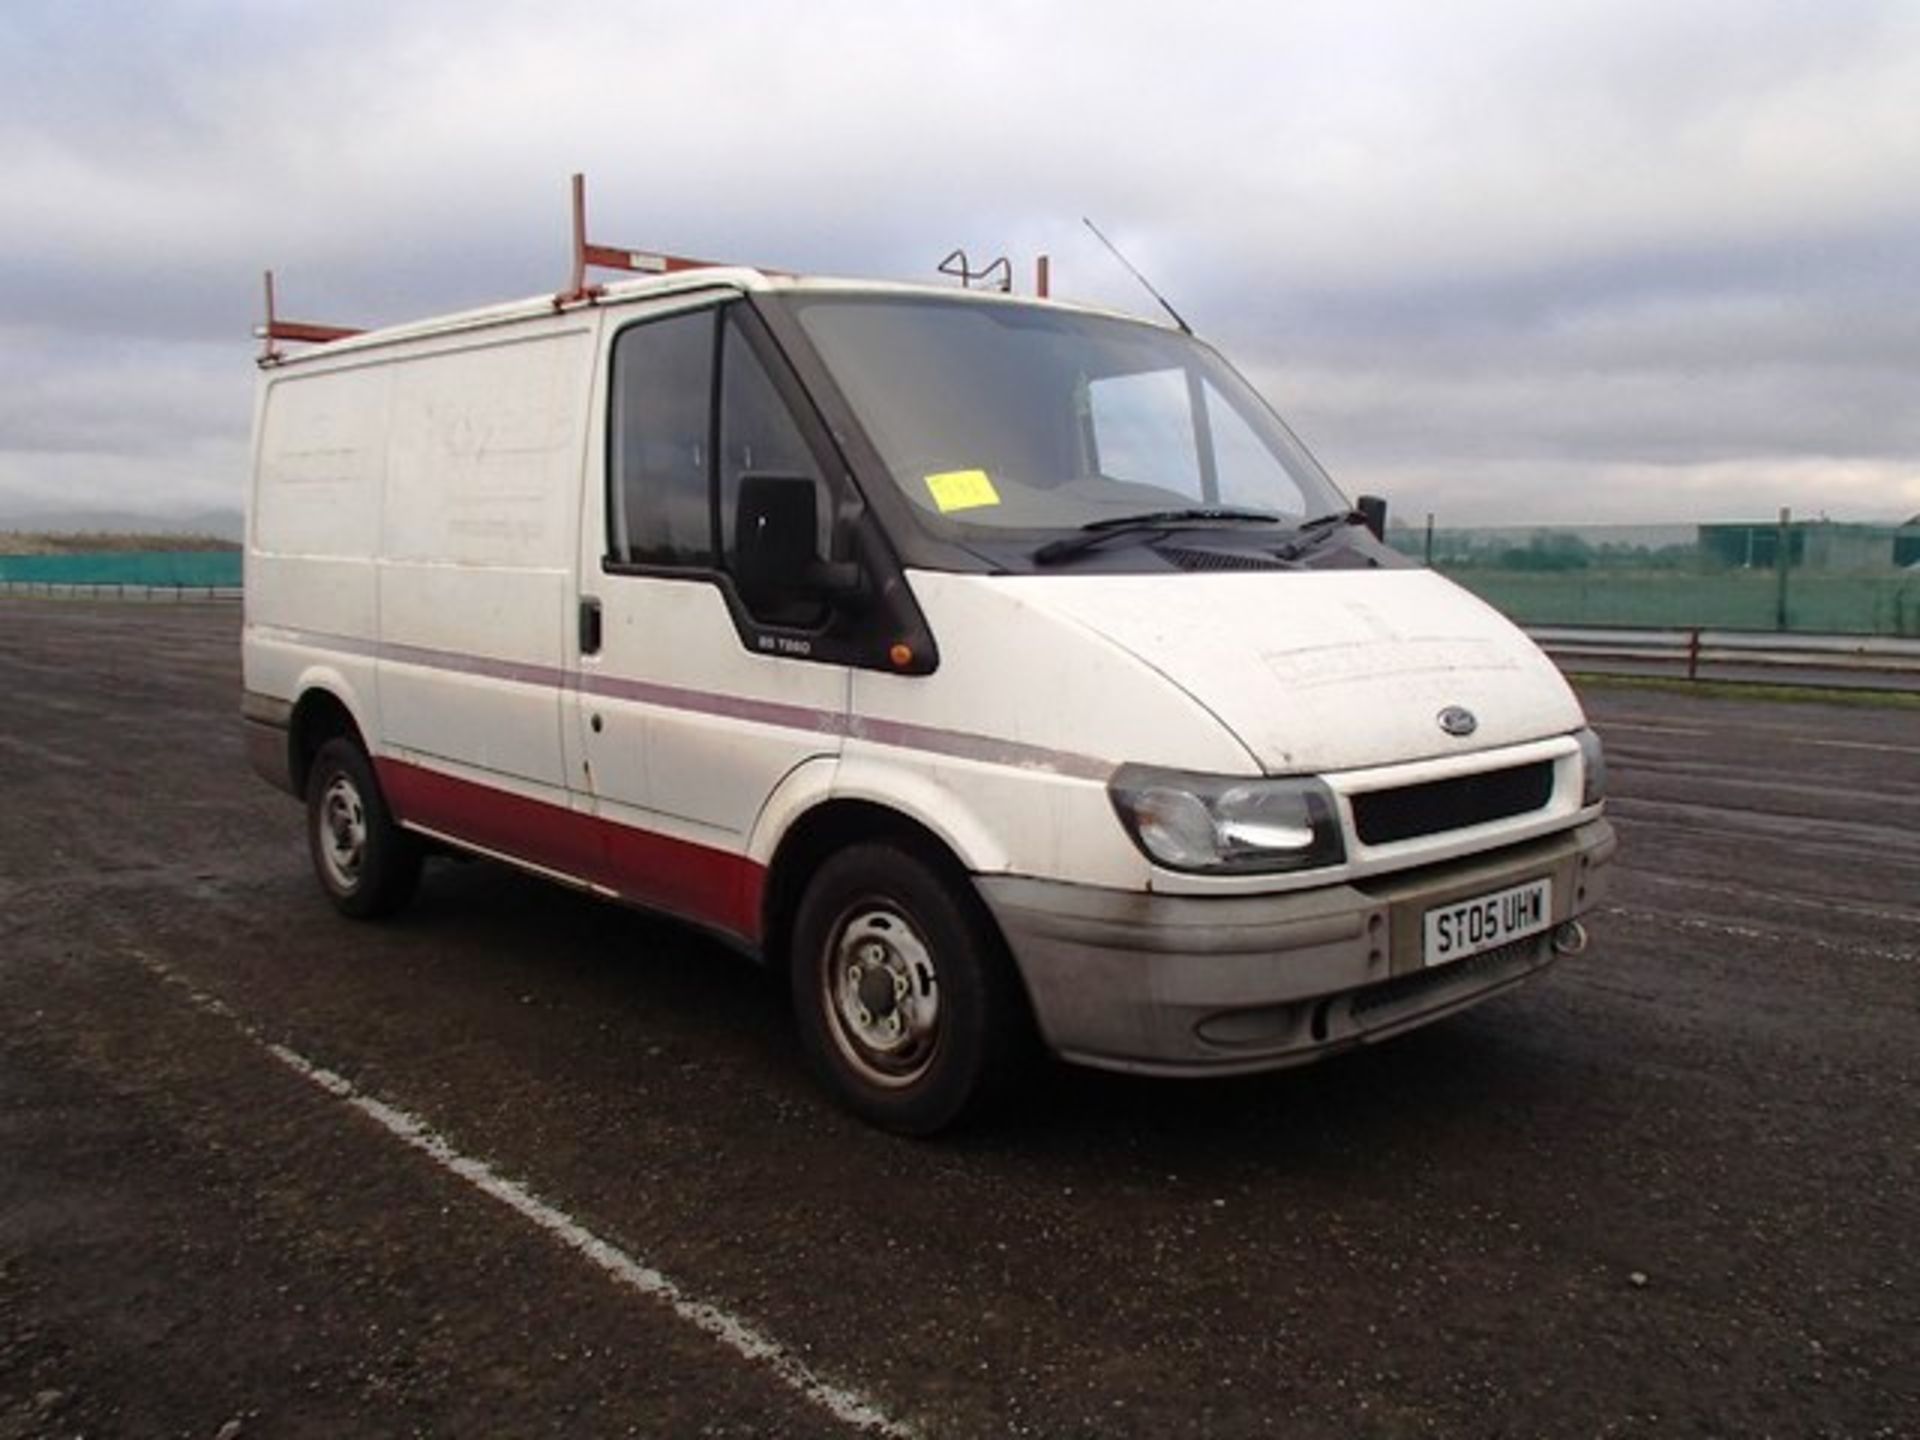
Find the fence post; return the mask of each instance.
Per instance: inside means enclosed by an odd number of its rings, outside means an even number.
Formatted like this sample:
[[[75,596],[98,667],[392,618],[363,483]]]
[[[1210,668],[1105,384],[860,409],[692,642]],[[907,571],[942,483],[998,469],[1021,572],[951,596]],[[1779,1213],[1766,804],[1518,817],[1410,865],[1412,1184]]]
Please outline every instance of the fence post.
[[[1776,630],[1784,632],[1788,627],[1788,593],[1790,562],[1791,511],[1788,506],[1779,509],[1776,548]]]
[[[1425,526],[1424,564],[1431,570],[1433,561],[1434,527],[1434,512],[1427,512]]]
[[[1687,677],[1689,681],[1697,680],[1701,646],[1700,631],[1697,627],[1690,630],[1687,651]]]

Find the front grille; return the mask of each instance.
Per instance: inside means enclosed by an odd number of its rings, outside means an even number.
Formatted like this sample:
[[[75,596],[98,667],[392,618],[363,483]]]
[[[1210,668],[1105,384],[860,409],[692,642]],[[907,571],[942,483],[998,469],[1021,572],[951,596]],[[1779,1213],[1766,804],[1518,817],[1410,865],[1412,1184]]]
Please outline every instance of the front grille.
[[[1398,788],[1355,794],[1351,798],[1358,837],[1366,845],[1380,845],[1512,817],[1544,807],[1553,795],[1554,763],[1549,760],[1507,769],[1483,772]]]

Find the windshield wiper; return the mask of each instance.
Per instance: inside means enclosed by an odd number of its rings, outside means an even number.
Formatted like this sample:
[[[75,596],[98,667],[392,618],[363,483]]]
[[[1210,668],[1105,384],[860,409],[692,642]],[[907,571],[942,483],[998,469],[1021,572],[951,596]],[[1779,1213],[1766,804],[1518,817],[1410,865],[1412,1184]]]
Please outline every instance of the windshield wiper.
[[[1177,528],[1200,527],[1216,524],[1272,524],[1281,518],[1272,512],[1224,507],[1193,507],[1146,512],[1093,521],[1081,526],[1079,534],[1047,542],[1034,550],[1033,559],[1041,565],[1054,564],[1086,552],[1114,538],[1166,532]]]
[[[1356,510],[1331,513],[1308,520],[1299,525],[1287,542],[1276,549],[1275,554],[1283,560],[1296,560],[1323,544],[1331,536],[1341,532],[1348,526],[1366,524],[1364,516]]]

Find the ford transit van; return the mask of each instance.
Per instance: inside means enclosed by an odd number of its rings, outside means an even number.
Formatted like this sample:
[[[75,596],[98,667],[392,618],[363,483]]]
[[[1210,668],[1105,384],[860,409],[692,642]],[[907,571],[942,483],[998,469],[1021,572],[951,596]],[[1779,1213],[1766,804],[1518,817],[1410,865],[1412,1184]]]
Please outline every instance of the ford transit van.
[[[339,339],[262,368],[247,535],[243,702],[252,764],[305,803],[314,871],[341,913],[370,919],[406,903],[427,855],[445,848],[495,858],[586,891],[677,916],[784,971],[807,1052],[830,1090],[861,1116],[902,1132],[936,1131],[1006,1081],[1030,1036],[1068,1062],[1179,1077],[1289,1066],[1398,1033],[1487,999],[1580,946],[1616,842],[1604,816],[1602,752],[1564,678],[1522,633],[1477,598],[1392,551],[1261,398],[1208,345],[1168,327],[1080,307],[1003,295],[709,269],[684,271]]]

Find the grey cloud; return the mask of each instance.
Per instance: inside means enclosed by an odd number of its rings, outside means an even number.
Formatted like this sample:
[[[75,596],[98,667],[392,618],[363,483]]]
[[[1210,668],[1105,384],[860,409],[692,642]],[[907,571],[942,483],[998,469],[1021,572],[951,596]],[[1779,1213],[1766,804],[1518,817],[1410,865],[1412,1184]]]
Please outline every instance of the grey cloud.
[[[126,342],[96,336],[24,331],[11,327],[0,329],[0,435],[9,451],[111,455],[128,464],[187,445],[206,432],[230,434],[249,422],[250,400],[244,387],[234,386],[235,358],[228,347]]]
[[[1920,109],[1920,12],[1903,4],[1521,3],[1237,6],[971,6],[769,5],[225,4],[15,4],[0,19],[0,140],[9,155],[9,223],[0,237],[0,302],[16,399],[0,404],[0,501],[49,477],[106,501],[239,485],[260,267],[276,266],[286,311],[319,320],[376,324],[543,290],[565,274],[565,174],[588,169],[598,238],[840,273],[923,276],[946,247],[1054,256],[1060,292],[1141,311],[1152,307],[1077,225],[1092,212],[1208,334],[1264,381],[1341,470],[1492,509],[1600,495],[1656,518],[1820,475],[1864,512],[1909,508],[1920,443],[1905,392],[1920,356]]]

